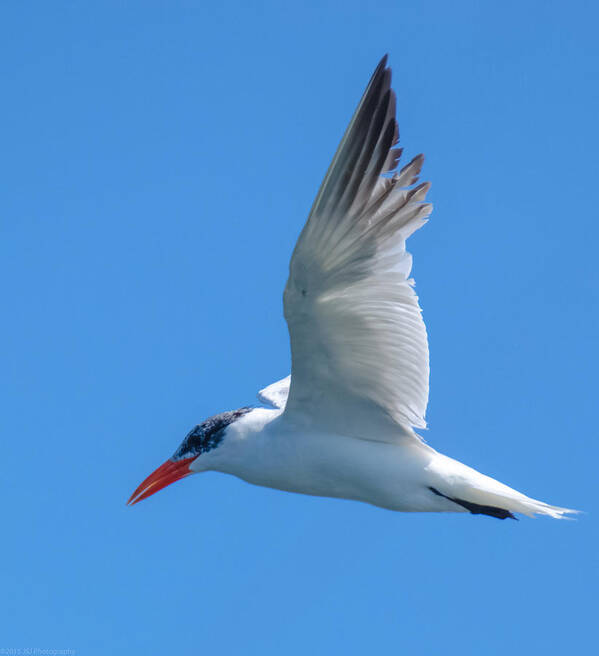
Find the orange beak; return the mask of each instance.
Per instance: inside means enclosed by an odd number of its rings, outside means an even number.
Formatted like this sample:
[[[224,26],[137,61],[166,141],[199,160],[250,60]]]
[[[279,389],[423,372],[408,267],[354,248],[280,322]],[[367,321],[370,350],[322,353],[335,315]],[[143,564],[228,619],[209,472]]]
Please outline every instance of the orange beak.
[[[196,458],[192,457],[174,461],[169,459],[159,467],[142,482],[132,494],[127,503],[129,505],[133,505],[142,500],[148,497],[172,483],[189,475],[195,472],[189,470],[189,465]]]

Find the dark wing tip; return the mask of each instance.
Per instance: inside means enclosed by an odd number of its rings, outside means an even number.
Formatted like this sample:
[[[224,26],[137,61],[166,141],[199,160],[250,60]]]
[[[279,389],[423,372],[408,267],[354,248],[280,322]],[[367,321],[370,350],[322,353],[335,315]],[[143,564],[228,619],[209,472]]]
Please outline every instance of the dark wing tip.
[[[391,69],[387,67],[388,56],[386,53],[379,62],[372,75],[367,88],[365,95],[367,94],[368,90],[372,88],[376,83],[380,77],[386,78],[383,87],[385,89],[390,88],[391,84]]]
[[[312,209],[313,214],[318,212],[341,215],[350,211],[358,212],[367,202],[379,176],[394,170],[398,162],[399,150],[389,152],[398,143],[399,131],[395,117],[396,107],[396,98],[391,86],[391,70],[387,65],[388,57],[386,53],[379,62],[371,77],[329,168]]]

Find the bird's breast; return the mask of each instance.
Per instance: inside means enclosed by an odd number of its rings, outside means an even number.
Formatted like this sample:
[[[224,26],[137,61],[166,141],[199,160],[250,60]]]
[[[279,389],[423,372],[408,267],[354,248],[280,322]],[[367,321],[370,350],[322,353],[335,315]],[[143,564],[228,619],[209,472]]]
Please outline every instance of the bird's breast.
[[[266,429],[242,445],[237,456],[219,468],[250,483],[271,488],[310,495],[351,499],[397,510],[412,509],[415,502],[412,498],[415,489],[424,489],[424,483],[419,479],[424,477],[424,469],[427,463],[422,451],[407,444],[372,441],[326,433],[312,433],[289,429],[282,430],[273,422],[272,430]]]

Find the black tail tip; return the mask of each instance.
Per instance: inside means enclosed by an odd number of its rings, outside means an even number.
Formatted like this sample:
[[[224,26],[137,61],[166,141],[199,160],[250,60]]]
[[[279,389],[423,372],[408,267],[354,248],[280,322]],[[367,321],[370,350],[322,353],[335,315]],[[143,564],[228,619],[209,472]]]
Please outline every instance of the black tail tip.
[[[510,511],[503,508],[478,504],[467,501],[462,499],[450,497],[441,493],[436,489],[432,487],[428,488],[436,495],[447,499],[467,509],[472,514],[482,514],[494,517],[502,520],[508,518],[519,520]]]

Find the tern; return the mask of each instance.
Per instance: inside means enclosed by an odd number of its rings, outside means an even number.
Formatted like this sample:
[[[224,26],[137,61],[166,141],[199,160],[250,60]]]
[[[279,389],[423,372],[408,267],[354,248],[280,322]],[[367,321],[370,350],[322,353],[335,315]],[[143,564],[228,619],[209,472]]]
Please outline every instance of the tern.
[[[399,512],[459,512],[515,519],[515,513],[561,518],[577,511],[554,506],[527,496],[431,448],[414,429],[424,429],[429,385],[429,361],[427,333],[411,277],[411,256],[406,250],[406,239],[426,222],[432,207],[425,199],[430,183],[417,184],[424,158],[420,154],[398,171],[401,152],[396,114],[396,101],[386,54],[375,70],[330,165],[293,252],[283,299],[291,346],[291,375],[262,389],[257,395],[264,407],[246,407],[212,416],[191,430],[172,456],[137,487],[128,502],[133,505],[168,485],[194,473],[214,471],[232,474],[252,484],[308,495],[356,500]]]

